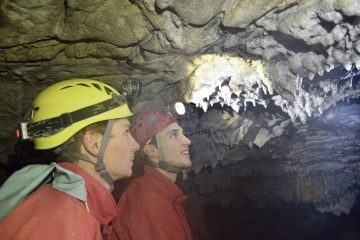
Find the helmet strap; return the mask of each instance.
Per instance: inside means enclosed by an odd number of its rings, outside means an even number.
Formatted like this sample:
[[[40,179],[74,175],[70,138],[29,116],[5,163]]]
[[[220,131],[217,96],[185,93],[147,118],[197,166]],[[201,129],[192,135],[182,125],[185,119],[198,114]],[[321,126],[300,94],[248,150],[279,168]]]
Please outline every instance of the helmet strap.
[[[107,143],[110,138],[110,136],[114,120],[109,120],[106,126],[106,128],[103,135],[103,139],[100,148],[99,153],[96,164],[86,155],[78,152],[66,152],[65,154],[76,158],[90,163],[95,165],[95,169],[99,174],[110,186],[110,191],[113,191],[114,187],[114,180],[110,175],[106,169],[106,167],[104,163],[103,164],[103,159]],[[58,150],[59,152],[60,153],[66,149],[70,144],[74,142],[73,138],[72,138],[66,142],[55,149],[54,152]]]
[[[100,175],[110,186],[110,191],[113,191],[114,187],[114,180],[110,175],[106,169],[106,167],[103,161],[104,156],[107,144],[110,138],[111,133],[114,122],[114,120],[108,120],[105,131],[104,132],[102,142],[100,147],[99,154],[97,159],[97,163],[95,163],[95,169]]]
[[[183,171],[183,169],[176,167],[170,166],[167,162],[163,161],[159,161],[158,163],[151,162],[147,162],[147,165],[164,170],[168,172],[175,173],[179,173]]]
[[[184,169],[172,166],[171,166],[165,161],[163,151],[162,143],[160,139],[159,138],[159,133],[157,133],[155,137],[156,137],[156,141],[159,154],[159,163],[149,162],[149,165],[155,167],[155,168],[159,168],[166,171],[173,173],[179,173],[183,171],[183,170]]]
[[[70,151],[64,152],[65,149],[73,143],[75,142],[72,136],[71,138],[61,145],[55,148],[53,151],[55,154],[59,154],[63,153],[68,156],[74,157],[77,159],[79,159],[88,162],[92,164],[94,164],[88,156],[79,152]]]
[[[68,146],[75,142],[73,137],[72,137],[65,142],[59,146],[54,149],[53,150],[54,153],[58,155],[62,153]]]

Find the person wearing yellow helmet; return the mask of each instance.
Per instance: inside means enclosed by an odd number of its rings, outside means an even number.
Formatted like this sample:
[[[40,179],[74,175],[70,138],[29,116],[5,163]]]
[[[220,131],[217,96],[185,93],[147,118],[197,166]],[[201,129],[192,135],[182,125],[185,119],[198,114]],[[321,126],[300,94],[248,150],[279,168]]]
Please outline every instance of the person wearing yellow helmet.
[[[59,156],[57,162],[46,166],[42,165],[29,165],[10,176],[0,189],[0,235],[2,239],[104,239],[109,238],[110,230],[109,224],[113,217],[119,212],[111,194],[114,180],[131,176],[134,154],[140,147],[130,133],[130,124],[128,119],[132,114],[127,104],[126,98],[111,86],[100,81],[88,79],[73,79],[59,82],[48,87],[37,96],[25,121],[20,124],[19,132],[22,139],[34,140],[35,149],[53,149]]]

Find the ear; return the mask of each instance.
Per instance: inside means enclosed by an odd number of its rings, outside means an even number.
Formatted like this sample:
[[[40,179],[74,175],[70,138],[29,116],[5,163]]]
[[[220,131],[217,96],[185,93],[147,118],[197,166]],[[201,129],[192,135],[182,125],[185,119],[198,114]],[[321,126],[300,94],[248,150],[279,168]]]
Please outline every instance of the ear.
[[[158,150],[156,146],[152,144],[146,144],[143,148],[143,152],[152,159],[154,158],[158,158]]]
[[[82,141],[84,149],[90,154],[95,157],[97,157],[99,153],[102,140],[102,135],[98,133],[91,131],[86,131],[84,135],[83,136]]]

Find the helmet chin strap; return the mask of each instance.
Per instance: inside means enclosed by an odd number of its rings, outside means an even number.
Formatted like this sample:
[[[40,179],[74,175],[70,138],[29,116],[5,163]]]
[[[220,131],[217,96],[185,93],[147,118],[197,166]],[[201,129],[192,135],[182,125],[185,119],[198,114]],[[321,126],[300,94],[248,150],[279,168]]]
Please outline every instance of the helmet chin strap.
[[[100,147],[99,154],[97,158],[97,162],[95,164],[87,155],[77,152],[72,152],[66,153],[69,155],[93,164],[95,165],[95,169],[99,174],[110,186],[110,191],[113,191],[114,187],[114,180],[110,175],[106,169],[106,167],[103,161],[103,159],[108,141],[109,141],[111,132],[113,126],[114,120],[109,120],[106,126],[106,128],[104,132],[102,142]]]
[[[164,157],[162,144],[159,137],[159,133],[154,137],[156,137],[156,141],[159,154],[159,162],[156,163],[152,162],[148,162],[148,165],[157,168],[173,173],[178,173],[183,172],[184,169],[182,168],[177,167],[169,165],[165,160]]]
[[[95,165],[95,169],[100,175],[110,186],[110,191],[113,191],[114,187],[114,180],[106,169],[106,167],[103,161],[103,159],[105,152],[107,144],[110,138],[111,132],[114,122],[114,120],[109,120],[106,127],[105,132],[104,131],[102,142],[100,147],[99,154],[97,160],[98,160]]]
[[[64,143],[54,149],[53,152],[58,155],[60,154],[66,149],[73,143],[75,142],[73,137],[72,137]]]
[[[173,173],[179,173],[183,171],[183,169],[177,167],[169,166],[167,162],[163,161],[160,160],[158,163],[151,162],[147,162],[147,165],[157,168]]]

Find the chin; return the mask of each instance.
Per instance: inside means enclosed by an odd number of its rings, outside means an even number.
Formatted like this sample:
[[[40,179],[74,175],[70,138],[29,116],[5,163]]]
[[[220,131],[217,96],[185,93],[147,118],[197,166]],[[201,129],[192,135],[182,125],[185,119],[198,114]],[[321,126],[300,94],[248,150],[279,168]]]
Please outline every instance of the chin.
[[[130,173],[124,175],[124,178],[132,176],[132,171],[128,172]]]
[[[188,168],[192,166],[192,162],[189,158],[184,164],[184,168]]]
[[[132,170],[128,171],[130,172],[124,173],[124,172],[120,174],[118,174],[116,179],[114,180],[117,180],[129,177],[132,175]]]

